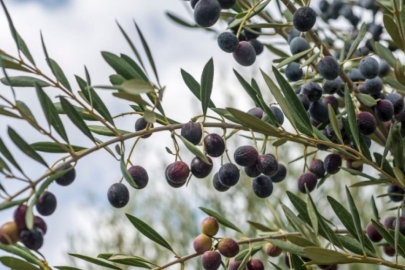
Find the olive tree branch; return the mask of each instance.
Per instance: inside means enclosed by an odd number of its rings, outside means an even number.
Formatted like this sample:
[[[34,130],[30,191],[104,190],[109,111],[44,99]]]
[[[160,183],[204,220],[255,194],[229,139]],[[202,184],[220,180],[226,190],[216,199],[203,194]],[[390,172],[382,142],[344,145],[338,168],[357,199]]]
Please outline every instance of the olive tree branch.
[[[169,131],[173,132],[178,129],[182,128],[184,124],[173,124],[136,132],[118,136],[110,140],[88,149],[73,156],[62,163],[52,168],[29,185],[8,198],[9,201],[31,188],[35,188],[41,181],[55,172],[63,168],[67,165],[77,161],[82,158],[105,147],[118,142],[123,142],[129,139],[140,136],[148,135],[156,132]],[[302,145],[307,146],[316,147],[317,144],[322,144],[334,149],[345,149],[352,157],[354,156],[364,161],[364,163],[371,166],[382,174],[393,183],[402,187],[405,188],[398,180],[390,175],[372,161],[367,159],[367,158],[356,150],[350,147],[321,140],[314,138],[303,137],[300,135],[293,134],[286,131],[280,130],[278,134],[276,135],[254,130],[255,132],[260,133],[266,136],[285,137],[290,141],[302,144]],[[250,128],[235,124],[222,122],[224,123],[203,123],[204,127],[241,130],[250,131]]]

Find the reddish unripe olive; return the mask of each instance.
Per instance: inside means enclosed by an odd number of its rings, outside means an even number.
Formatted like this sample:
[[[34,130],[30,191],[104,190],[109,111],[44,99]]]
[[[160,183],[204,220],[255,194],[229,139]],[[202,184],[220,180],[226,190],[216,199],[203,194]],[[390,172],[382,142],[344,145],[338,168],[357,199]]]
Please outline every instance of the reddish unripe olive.
[[[257,258],[253,258],[247,263],[246,268],[246,270],[263,270],[265,269],[264,266],[263,262],[259,259]]]
[[[137,184],[138,188],[136,189],[142,189],[146,187],[148,183],[148,175],[146,170],[141,166],[135,165],[136,166],[131,166],[128,170],[129,173],[134,181]]]
[[[166,176],[167,180],[175,184],[185,183],[187,180],[190,173],[190,171],[188,165],[182,161],[176,161],[168,166],[166,169]]]
[[[233,52],[234,59],[241,65],[244,66],[249,66],[253,65],[256,59],[256,52],[254,48],[249,42],[245,41],[241,41],[238,47],[235,52]]]
[[[45,235],[47,231],[47,226],[45,222],[42,218],[38,216],[34,216],[34,227],[36,227],[42,230],[43,235]]]
[[[228,265],[228,270],[238,270],[242,262],[243,261],[234,261],[230,262],[229,267]]]
[[[27,227],[25,219],[26,214],[28,207],[27,205],[19,205],[17,209],[14,212],[14,220],[18,228],[19,229],[21,230],[26,228]]]
[[[204,140],[204,144],[205,150],[208,155],[212,157],[218,157],[222,155],[224,153],[225,149],[225,144],[223,139],[220,135],[213,133],[206,136],[205,136]]]
[[[387,244],[383,246],[383,252],[388,256],[393,257],[395,254],[395,250],[391,245]]]
[[[371,222],[367,225],[366,229],[366,233],[370,240],[374,242],[378,242],[382,240],[382,236],[380,234],[377,230],[372,222]]]
[[[219,229],[219,224],[216,218],[209,216],[210,217],[206,217],[201,223],[201,232],[206,235],[211,237],[216,235],[218,233]]]
[[[237,242],[234,239],[230,238],[222,238],[218,244],[218,251],[224,256],[228,258],[232,258],[236,256],[239,252],[239,246]]]
[[[273,257],[277,257],[282,253],[282,249],[277,246],[272,244],[273,243],[267,243],[265,246],[265,251],[268,256]]]
[[[394,108],[391,102],[387,100],[381,100],[379,101],[378,101],[374,108],[374,112],[377,118],[378,119],[383,122],[385,122],[391,120],[394,114]]]
[[[210,250],[212,246],[212,239],[208,236],[204,234],[200,234],[200,235],[196,237],[193,243],[194,250],[199,254],[203,254],[205,252]]]
[[[220,267],[221,263],[221,256],[218,252],[214,251],[206,251],[202,256],[202,264],[205,270],[216,270]]]
[[[298,182],[298,187],[299,191],[303,193],[307,193],[306,190],[305,185],[307,188],[309,193],[315,189],[317,182],[317,177],[311,172],[305,172],[299,177]]]
[[[19,230],[15,222],[7,222],[0,227],[0,243],[7,245],[11,245],[17,243],[19,240]]]
[[[386,217],[383,222],[383,225],[385,229],[390,230],[390,229],[393,230],[393,223],[396,218],[397,217],[391,216],[387,217]]]
[[[399,232],[404,235],[405,235],[405,218],[404,216],[400,216],[402,217],[399,217]],[[395,219],[392,224],[393,230],[397,229],[396,228],[397,219]]]
[[[359,132],[365,135],[369,135],[373,134],[377,126],[377,124],[376,120],[373,115],[369,112],[363,111],[364,112],[360,112],[356,117],[357,123],[358,129],[359,127]]]

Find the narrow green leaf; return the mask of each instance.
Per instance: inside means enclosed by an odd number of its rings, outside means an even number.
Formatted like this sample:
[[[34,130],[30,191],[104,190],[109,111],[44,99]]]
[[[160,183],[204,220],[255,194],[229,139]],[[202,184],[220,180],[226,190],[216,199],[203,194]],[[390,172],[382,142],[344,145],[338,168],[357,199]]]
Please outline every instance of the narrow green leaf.
[[[376,105],[377,103],[375,99],[371,96],[367,94],[359,93],[357,95],[356,93],[356,98],[364,105],[368,107],[372,107]]]
[[[351,133],[358,149],[361,149],[360,144],[359,133],[357,124],[355,111],[354,106],[349,89],[347,85],[345,85],[345,98],[344,96],[345,101],[345,105],[347,109],[348,122],[349,124]]]
[[[339,140],[339,141],[342,145],[344,144],[341,132],[339,127],[338,120],[336,116],[335,112],[331,104],[328,104],[328,111],[330,122],[335,133]]]
[[[360,216],[358,210],[356,206],[353,198],[347,186],[346,187],[346,193],[352,216],[353,222],[355,226],[356,231],[359,238],[360,243],[364,246],[364,235],[363,230],[361,224]]]
[[[352,43],[346,57],[346,60],[350,59],[350,58],[358,47],[358,46],[365,36],[367,32],[367,27],[366,23],[363,22],[358,33],[356,38],[355,39]]]
[[[268,135],[273,136],[277,136],[279,135],[279,131],[275,128],[268,124],[262,121],[256,117],[236,109],[232,108],[226,108],[228,112],[232,114],[235,118],[244,124],[248,127],[253,129],[254,130],[259,132],[263,132]]]
[[[382,158],[382,155],[380,153],[374,152],[373,154],[377,164],[382,164],[382,168],[385,172],[394,177],[395,177],[395,175],[391,165],[387,160]]]
[[[18,244],[14,245],[5,245],[0,243],[0,249],[6,251],[6,252],[20,257],[24,259],[28,262],[33,264],[38,265],[42,264],[40,260],[28,249]],[[21,270],[17,268],[16,270]],[[21,269],[23,270],[25,268]]]
[[[13,142],[22,152],[36,161],[42,164],[47,167],[49,167],[48,166],[44,159],[18,134],[15,130],[10,127],[8,127],[8,134],[10,138]]]
[[[139,187],[136,183],[132,177],[129,173],[126,166],[124,156],[122,156],[120,163],[120,168],[123,175],[125,179],[130,185],[131,186],[136,189],[139,189]]]
[[[61,68],[57,63],[57,62],[50,58],[49,61],[50,66],[51,64],[51,70],[52,70],[54,75],[58,81],[59,82],[67,89],[71,92],[72,92],[72,89],[68,80],[66,76]]]
[[[118,22],[117,20],[116,22],[120,30],[127,42],[130,46],[132,50],[137,58],[137,59],[143,68],[143,70],[146,70],[141,57],[138,51],[131,40],[127,34]]]
[[[284,212],[284,213],[288,220],[290,224],[306,238],[310,240],[310,241],[314,241],[317,242],[317,238],[315,234],[307,224],[293,213],[287,206],[283,205],[282,204],[282,208]],[[309,221],[308,224],[310,224]]]
[[[42,108],[49,125],[53,126],[57,133],[67,142],[68,142],[68,138],[63,124],[60,118],[54,105],[48,95],[44,92],[42,88],[39,84],[35,83],[36,92]]]
[[[133,69],[135,69],[135,70],[140,78],[144,81],[149,81],[148,77],[146,75],[142,69],[133,59],[128,56],[124,54],[122,54],[120,55],[123,60],[124,60],[129,64],[130,64]]]
[[[86,120],[87,121],[99,121],[96,119],[82,108],[71,104],[78,113],[82,119]],[[62,106],[60,102],[56,102],[58,103],[54,103],[54,105],[56,109],[58,114],[66,114],[63,110]]]
[[[166,15],[174,22],[182,26],[189,28],[199,28],[199,26],[198,25],[194,23],[194,24],[189,23],[170,12],[166,12]]]
[[[289,57],[280,62],[276,67],[276,68],[280,68],[284,66],[290,64],[288,63],[294,62],[309,54],[308,53],[314,48],[310,48],[306,50]]]
[[[103,116],[107,121],[113,125],[114,125],[114,122],[111,115],[106,106],[94,89],[87,84],[88,83],[78,76],[76,76],[76,79],[79,86],[82,91],[82,92],[86,99],[87,99],[97,112],[99,112],[101,116]]]
[[[25,198],[25,199],[9,201],[4,202],[0,204],[0,210],[2,210],[10,208],[23,203],[29,199],[30,198]]]
[[[316,244],[303,237],[295,235],[286,235],[287,240],[294,244],[299,246],[302,247],[313,246],[317,246]]]
[[[405,76],[403,67],[399,59],[396,59],[395,62],[394,68],[395,76],[398,82],[399,82],[403,85],[405,85]]]
[[[201,210],[208,215],[216,218],[218,222],[224,226],[234,230],[241,233],[243,232],[231,222],[224,217],[218,213],[217,213],[214,211],[204,207],[199,207],[200,211]]]
[[[373,212],[374,216],[376,220],[379,220],[380,218],[378,210],[378,208],[375,201],[374,196],[371,196],[371,200]]]
[[[248,220],[247,222],[253,227],[258,230],[266,232],[269,232],[276,231],[276,230],[267,226],[257,222],[251,221]]]
[[[167,241],[162,238],[156,231],[147,224],[141,220],[132,215],[126,214],[127,217],[139,232],[156,243],[164,247],[173,252],[174,252],[172,248]]]
[[[142,81],[137,79],[132,79],[126,81],[120,85],[120,88],[127,93],[134,95],[136,95],[144,93],[149,93],[154,91],[154,89],[150,82],[146,81]]]
[[[314,231],[315,235],[318,235],[318,222],[316,206],[315,206],[311,196],[310,195],[308,191],[307,204],[307,208],[308,212],[311,222],[312,227]]]
[[[22,117],[36,129],[38,129],[36,124],[37,122],[32,112],[29,108],[24,102],[17,100],[16,102],[17,108],[20,113],[21,117]]]
[[[12,172],[11,170],[5,161],[0,157],[0,170],[3,170],[4,169],[8,171],[8,172]]]
[[[320,52],[318,52],[314,54],[301,64],[300,67],[301,68],[305,67],[311,64],[320,56]]]
[[[104,126],[88,125],[88,129],[89,128],[91,132],[101,135],[106,136],[111,136],[115,137],[117,135],[111,131],[111,130]],[[118,132],[122,135],[130,134],[131,132],[123,130],[117,129]]]
[[[392,128],[394,129],[392,143],[393,152],[392,153],[394,157],[394,166],[400,168],[402,171],[404,168],[403,141],[401,132],[402,128],[402,123],[396,123]]]
[[[16,161],[15,160],[11,153],[6,146],[1,138],[0,139],[0,153],[2,153],[5,158],[16,168],[21,172],[23,173],[23,171]]]
[[[397,22],[395,22],[391,15],[385,14],[383,16],[383,22],[386,30],[391,37],[397,47],[402,48],[403,46],[403,42],[401,38],[399,27]]]
[[[122,255],[115,255],[111,257],[110,256],[109,261],[116,263],[126,265],[143,268],[150,269],[152,269],[152,267],[147,264],[142,260],[137,257]]]
[[[0,257],[0,262],[5,266],[9,267],[13,269],[36,270],[38,270],[40,269],[31,264],[27,262],[15,257],[3,256],[4,257]]]
[[[247,18],[244,15],[242,18],[238,18],[234,20],[231,24],[228,25],[228,29],[230,29],[241,24],[243,21],[247,19],[247,20],[259,13],[270,3],[270,0],[266,0],[259,4],[260,5],[255,6],[252,11]]]
[[[200,100],[201,100],[200,93],[201,86],[200,85],[189,73],[182,69],[181,68],[181,73],[183,80],[189,89],[194,95],[196,97]],[[211,99],[209,102],[209,108],[215,108],[215,106]]]
[[[297,120],[296,122],[298,130],[308,136],[313,138],[312,126],[310,120],[306,111],[302,103],[298,98],[291,86],[273,65],[273,72],[279,85],[282,92],[283,92],[284,96],[292,110],[293,117]]]
[[[272,44],[264,43],[265,47],[271,51],[271,52],[280,57],[285,58],[289,57],[289,55],[283,51],[273,46]]]
[[[68,253],[69,255],[86,261],[90,263],[104,267],[111,269],[119,270],[123,270],[122,269],[118,267],[108,263],[100,259],[94,258],[87,256],[79,254]]]
[[[125,81],[127,80],[122,76],[118,74],[113,74],[109,76],[109,79],[112,85],[120,85]]]
[[[87,136],[90,140],[94,141],[94,138],[91,132],[84,121],[76,110],[64,97],[60,97],[61,105],[64,111],[72,122],[76,125],[77,128],[83,132],[83,134]]]
[[[2,105],[0,105],[0,115],[2,115],[18,119],[21,119],[21,117],[14,113],[10,111],[9,110],[8,108]]]
[[[10,15],[3,1],[0,1],[7,18],[12,35],[14,40],[15,40],[18,50],[22,52],[33,65],[35,66],[35,62],[25,42],[19,34],[15,28]]]
[[[214,60],[211,58],[204,67],[201,77],[201,84],[200,95],[202,110],[204,115],[206,115],[209,104],[209,102],[211,99],[211,95],[213,86],[214,78]]]
[[[110,67],[114,69],[116,73],[122,76],[127,80],[136,79],[143,81],[144,77],[135,70],[128,62],[116,55],[112,53],[103,51],[105,52],[101,52],[102,56],[106,62],[110,65]]]
[[[112,93],[112,95],[118,98],[130,101],[135,103],[141,106],[149,106],[151,105],[140,96],[142,95],[135,95],[124,92],[114,92],[116,93]]]
[[[81,270],[83,269],[75,268],[77,267],[63,266],[55,266],[53,267],[59,270]]]
[[[210,163],[207,158],[195,145],[190,142],[185,138],[182,136],[178,136],[189,151],[203,160],[205,163],[210,164]]]
[[[7,69],[19,70],[20,71],[32,73],[30,70],[24,67],[17,62],[16,62],[12,59],[6,59],[4,56],[0,55],[0,67]]]
[[[66,153],[66,151],[57,144],[54,142],[37,142],[29,145],[36,151],[50,153]],[[74,145],[62,144],[67,148],[71,147],[75,152],[79,152],[87,149],[87,148],[79,146]]]
[[[136,23],[134,20],[134,23],[137,31],[140,38],[146,54],[153,71],[159,85],[159,78],[157,70],[154,62],[153,57],[146,40],[145,39],[140,29]]]
[[[305,266],[303,261],[299,257],[294,254],[292,254],[292,264],[295,270],[307,270],[306,266]]]
[[[261,107],[261,104],[258,97],[257,98],[257,93],[253,87],[234,69],[234,73],[240,83],[244,89],[254,102],[257,107]]]
[[[50,85],[48,83],[37,78],[26,76],[15,76],[13,77],[9,77],[8,80],[5,78],[0,79],[0,80],[4,85],[18,87],[34,87],[34,84],[37,83],[42,87],[49,87]]]
[[[307,247],[303,249],[305,254],[304,256],[310,258],[314,263],[319,264],[337,264],[356,263],[359,261],[355,258],[351,258],[349,254],[343,254],[333,250],[329,250],[317,247]]]
[[[382,45],[377,41],[376,40],[373,44],[373,48],[375,53],[383,59],[387,61],[388,64],[392,67],[394,67],[395,66],[396,58],[393,54],[389,49]]]

